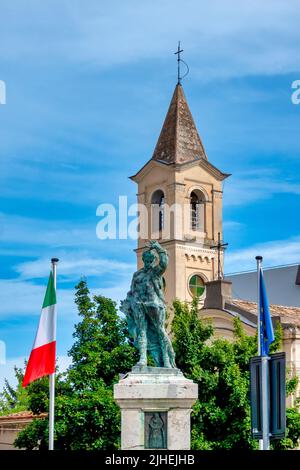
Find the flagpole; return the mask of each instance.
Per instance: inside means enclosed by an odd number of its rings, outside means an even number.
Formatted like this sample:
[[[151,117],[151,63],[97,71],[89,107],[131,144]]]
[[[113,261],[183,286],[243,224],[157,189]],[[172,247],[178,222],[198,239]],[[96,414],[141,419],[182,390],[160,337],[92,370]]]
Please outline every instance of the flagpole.
[[[260,345],[261,340],[260,321],[260,273],[262,260],[262,256],[256,256],[257,266],[257,333],[258,339],[257,337],[258,347],[258,356],[261,356],[261,343]]]
[[[269,411],[268,388],[268,356],[262,355],[261,334],[261,319],[260,304],[261,294],[260,283],[260,279],[262,264],[263,256],[256,256],[257,264],[257,289],[258,293],[257,302],[258,342],[258,354],[261,358],[262,362],[262,398],[261,396],[262,404],[262,430],[263,438],[259,442],[259,450],[270,450],[269,429]]]
[[[260,272],[262,260],[263,258],[260,256],[256,256],[257,266],[257,336],[258,356],[261,356],[261,347],[260,342],[261,338],[260,323],[260,300],[259,302],[260,296]],[[259,439],[259,450],[263,450],[263,439]]]
[[[52,374],[50,374],[49,379],[49,450],[54,450],[54,416],[55,394],[55,372]],[[57,264],[59,260],[58,258],[52,258],[51,260],[53,277],[54,281],[54,287],[56,293],[56,270]]]
[[[270,359],[266,356],[262,356],[262,410],[263,420],[262,424],[263,432],[263,450],[270,450],[269,429],[269,411],[268,388],[268,359]]]

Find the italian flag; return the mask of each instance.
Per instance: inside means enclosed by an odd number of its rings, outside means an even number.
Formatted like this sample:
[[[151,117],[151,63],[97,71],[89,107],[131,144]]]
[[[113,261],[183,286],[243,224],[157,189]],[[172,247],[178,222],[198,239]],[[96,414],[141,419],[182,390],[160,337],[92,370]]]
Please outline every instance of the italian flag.
[[[35,341],[30,355],[22,385],[24,387],[37,379],[47,375],[53,374],[55,371],[56,345],[56,294],[54,284],[54,279],[51,271],[50,275],[44,300]]]

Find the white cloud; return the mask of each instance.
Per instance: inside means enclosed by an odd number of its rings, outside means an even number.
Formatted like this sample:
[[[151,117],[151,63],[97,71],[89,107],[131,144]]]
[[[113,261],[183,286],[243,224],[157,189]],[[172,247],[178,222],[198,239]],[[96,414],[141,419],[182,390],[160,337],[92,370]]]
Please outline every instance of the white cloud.
[[[17,382],[15,377],[14,368],[16,366],[20,368],[24,368],[24,361],[28,358],[20,356],[22,357],[11,358],[7,360],[5,364],[0,364],[0,394],[3,388],[5,379],[7,379],[9,383],[13,386],[15,386]],[[71,360],[69,356],[62,355],[57,358],[58,367],[60,371],[63,372],[66,370],[71,363]]]
[[[73,253],[68,253],[63,260],[59,262],[58,267],[59,275],[63,277],[64,281],[72,281],[77,280],[84,276],[100,276],[109,273],[115,273],[116,277],[126,276],[135,269],[135,265],[111,259],[92,258],[88,257],[83,258],[79,253],[76,257]],[[49,265],[49,258],[44,258],[33,261],[21,263],[14,267],[15,271],[19,274],[21,279],[31,279],[44,277]]]
[[[245,226],[246,225],[242,223],[237,221],[229,220],[225,220],[223,223],[223,230],[230,231],[240,230],[241,228]]]
[[[40,315],[40,313],[45,293],[46,285],[37,285],[32,282],[15,279],[2,279],[0,282],[1,300],[0,307],[0,317],[16,317],[26,315]],[[74,300],[74,289],[58,289],[58,303],[60,314],[64,316],[74,314],[75,307]]]
[[[96,226],[100,219],[95,214],[95,219],[90,221],[74,220],[46,220],[42,218],[33,218],[25,217],[13,214],[5,214],[0,212],[0,237],[1,243],[0,254],[10,256],[38,257],[44,259],[43,263],[45,267],[49,265],[49,259],[54,256],[68,259],[75,263],[77,267],[81,264],[84,268],[90,263],[85,261],[93,255],[96,249],[99,254],[99,266],[105,265],[106,261],[101,259],[101,255],[103,247],[103,242],[97,238],[96,231]],[[134,243],[131,239],[125,240],[120,240],[107,240],[105,243],[105,253],[107,257],[108,251],[119,254],[120,250],[132,250]],[[126,265],[122,264],[116,266],[113,260],[111,264],[124,270]],[[96,262],[95,259],[89,259],[93,266]]]
[[[224,205],[229,206],[239,206],[249,204],[253,202],[272,198],[273,195],[286,193],[289,194],[300,195],[300,184],[277,177],[275,173],[268,170],[258,169],[258,170],[237,174],[231,177],[229,182],[225,181],[224,190]]]
[[[60,259],[58,266],[58,298],[59,310],[63,316],[74,315],[75,310],[74,297],[74,288],[63,288],[66,282],[77,284],[81,277],[98,278],[98,287],[91,293],[104,295],[118,301],[125,296],[130,284],[131,276],[136,267],[135,263],[124,262],[118,260],[120,247],[127,250],[128,241],[116,241],[110,253],[106,244],[106,257],[95,257],[94,252],[102,245],[96,237],[95,229],[96,225],[76,226],[77,221],[73,223],[68,221],[49,221],[4,214],[0,214],[0,237],[3,246],[6,243],[13,244],[14,248],[1,248],[0,253],[15,256],[29,256],[36,259],[15,264],[12,268],[16,274],[16,278],[0,280],[1,297],[0,312],[1,317],[32,315],[39,315],[45,292],[45,288],[50,267],[50,257],[54,254]],[[112,275],[111,286],[106,279],[105,286],[101,289],[102,276]],[[44,279],[43,284],[36,284],[37,279]],[[37,253],[42,254],[37,258]]]
[[[111,145],[126,148],[126,136],[131,141],[130,150],[142,139],[136,139],[136,133],[149,126],[134,125],[141,115],[134,112],[139,100],[145,107],[154,93],[153,84],[147,92],[141,89],[141,79],[134,84],[126,78],[124,89],[131,98],[130,115],[118,106],[111,107],[104,98],[98,102],[102,108],[90,104],[91,96],[79,101],[80,113],[75,106],[76,94],[82,98],[87,87],[78,78],[80,71],[84,71],[95,94],[94,79],[99,73],[98,68],[111,67],[132,63],[134,68],[143,70],[143,60],[155,59],[159,67],[170,60],[170,76],[175,72],[173,50],[179,36],[183,41],[187,60],[190,64],[194,78],[213,80],[210,107],[218,98],[219,79],[250,74],[286,73],[300,68],[300,57],[297,50],[300,14],[297,1],[274,0],[243,2],[231,0],[204,2],[189,0],[182,9],[179,0],[141,2],[136,0],[104,2],[90,1],[88,5],[78,1],[54,0],[50,4],[30,0],[14,9],[12,2],[3,0],[1,6],[1,15],[5,20],[0,32],[0,43],[6,45],[1,52],[1,60],[14,61],[16,57],[24,57],[29,67],[38,64],[39,70],[24,79],[15,73],[9,91],[14,94],[11,107],[7,106],[1,142],[3,157],[0,171],[2,194],[7,197],[20,197],[35,198],[38,192],[41,201],[58,199],[74,203],[95,201],[109,180],[111,194],[125,186],[124,173],[106,157],[111,155]],[[293,129],[282,130],[282,115],[277,112],[275,125],[281,129],[268,138],[268,148],[278,148],[279,139],[282,146],[294,145]],[[79,66],[74,93],[69,94],[70,69],[67,65],[74,62]],[[232,103],[240,92],[252,102],[251,85],[242,90],[230,90]],[[256,124],[250,143],[261,146],[262,137]],[[235,135],[248,145],[249,140],[240,127]],[[103,73],[99,83],[99,96],[107,76]],[[99,167],[105,163],[116,168],[102,172]],[[45,59],[49,68],[43,69],[40,65]],[[82,157],[86,166],[84,176],[82,172]],[[231,201],[239,200],[233,191]],[[139,96],[137,101],[134,88],[138,88]],[[53,60],[59,73],[53,72]],[[111,132],[109,146],[105,140]],[[107,87],[103,94],[109,96]],[[127,133],[128,122],[132,127]]]
[[[88,245],[97,242],[96,233],[95,233],[97,221],[95,217],[95,224],[88,224],[84,225],[80,222],[60,220],[47,220],[30,218],[16,215],[0,213],[0,236],[1,242],[18,243],[43,246],[50,246],[54,247]]]
[[[14,386],[16,385],[16,380],[15,376],[14,369],[15,366],[20,367],[24,367],[24,365],[25,357],[16,357],[18,358],[14,358],[6,360],[5,364],[0,364],[0,392],[1,394],[3,388],[5,379],[7,379],[10,384]]]
[[[65,317],[74,317],[76,314],[76,307],[74,302],[75,288],[63,288],[64,282],[78,282],[82,276],[90,277],[95,276],[100,277],[98,283],[99,287],[90,287],[91,295],[103,295],[110,298],[118,302],[125,297],[130,285],[132,273],[135,269],[134,265],[112,260],[85,258],[72,259],[72,256],[65,256],[66,261],[59,262],[58,273],[58,288],[57,292],[58,308],[60,316]],[[20,273],[20,277],[13,279],[4,279],[0,280],[1,301],[0,306],[0,317],[5,318],[23,316],[39,315],[45,293],[46,281],[41,285],[34,284],[34,279],[39,278],[45,278],[45,273],[49,273],[49,259],[39,259],[33,262],[21,263],[14,268]],[[109,273],[114,274],[113,283],[110,285],[101,286],[101,275]]]
[[[92,294],[97,295],[102,295],[106,297],[110,298],[116,302],[117,302],[117,309],[120,301],[125,298],[128,291],[129,291],[130,287],[131,276],[125,280],[125,281],[121,282],[116,285],[110,287],[106,287],[95,289],[91,289]]]
[[[114,0],[106,3],[94,1],[83,3],[79,1],[61,0],[53,0],[50,5],[32,0],[18,5],[18,13],[9,1],[2,2],[2,16],[5,20],[2,30],[1,42],[7,45],[2,52],[2,59],[14,60],[18,57],[26,57],[27,61],[40,59],[50,61],[54,58],[70,62],[79,61],[104,68],[145,59],[159,59],[175,48],[178,38],[182,39],[190,64],[197,62],[199,78],[215,78],[253,74],[285,73],[296,70],[299,65],[298,45],[300,12],[298,0],[267,0],[263,2],[256,0],[241,3],[240,0],[213,0],[206,2],[191,0],[185,2],[183,9],[180,0],[156,0],[149,2]],[[42,37],[43,41],[37,41],[36,37]]]
[[[71,359],[69,356],[63,355],[59,355],[57,358],[57,362],[60,372],[64,372],[69,367],[71,363]]]
[[[248,248],[232,251],[228,251],[225,257],[225,271],[227,274],[242,271],[256,269],[256,262],[255,257],[259,255],[263,256],[265,267],[297,263],[300,262],[300,236],[284,240],[271,241],[264,243],[256,244]]]

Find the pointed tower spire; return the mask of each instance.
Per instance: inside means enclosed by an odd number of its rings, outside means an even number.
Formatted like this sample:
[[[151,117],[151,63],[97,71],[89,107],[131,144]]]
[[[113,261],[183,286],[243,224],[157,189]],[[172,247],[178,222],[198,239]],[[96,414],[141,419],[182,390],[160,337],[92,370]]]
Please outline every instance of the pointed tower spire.
[[[179,82],[175,88],[171,102],[157,143],[153,154],[152,159],[169,164],[175,163],[180,164],[190,162],[201,159],[207,159],[205,151],[186,100],[181,84]]]

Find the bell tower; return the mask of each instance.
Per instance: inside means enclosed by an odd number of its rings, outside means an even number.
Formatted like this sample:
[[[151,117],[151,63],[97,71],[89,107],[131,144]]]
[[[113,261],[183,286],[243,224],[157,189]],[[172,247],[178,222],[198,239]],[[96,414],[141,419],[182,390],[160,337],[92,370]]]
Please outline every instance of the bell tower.
[[[165,294],[167,303],[170,307],[174,299],[178,298],[183,301],[191,301],[194,296],[198,296],[201,303],[205,297],[205,283],[216,279],[218,270],[218,253],[215,247],[222,237],[222,181],[230,175],[222,172],[209,162],[185,97],[180,81],[176,87],[152,157],[131,179],[138,184],[138,202],[140,209],[138,246],[136,250],[138,268],[142,267],[142,253],[148,239],[156,239],[168,251],[169,263],[165,276],[166,289]],[[221,268],[223,263],[223,257],[221,252]]]

